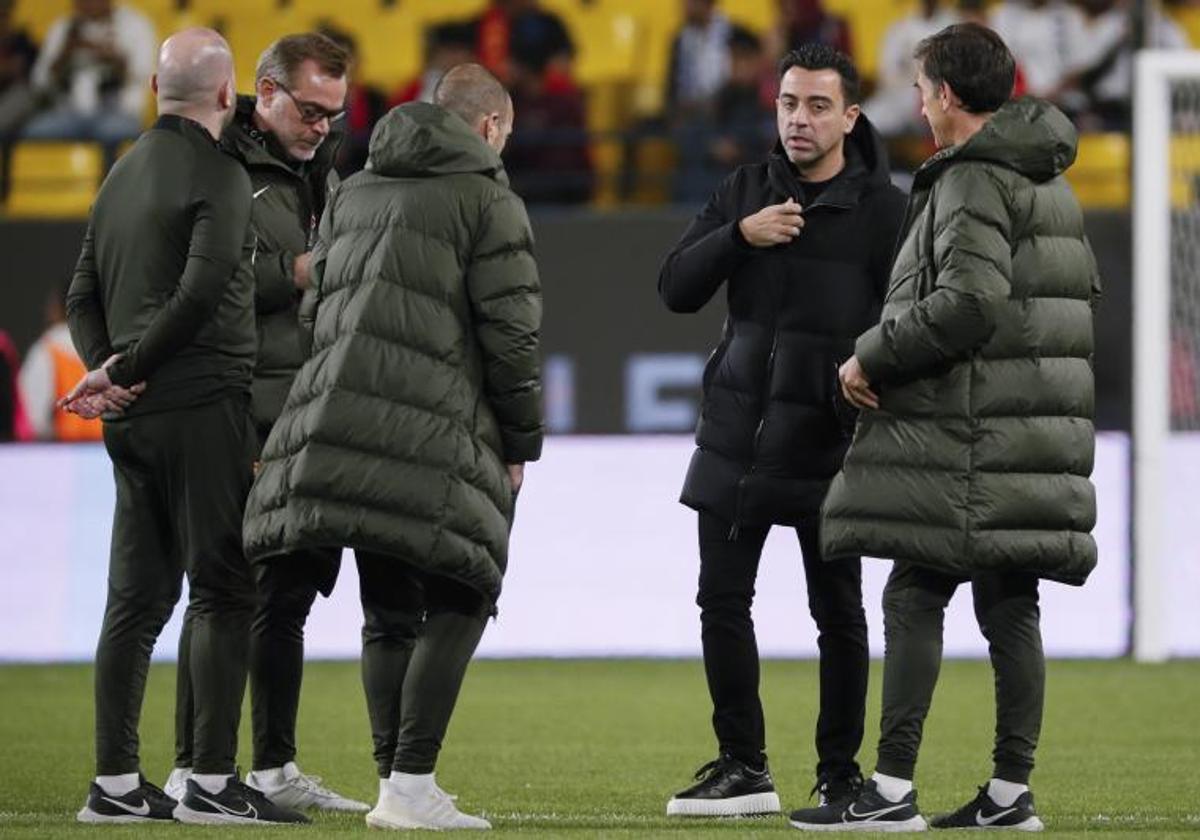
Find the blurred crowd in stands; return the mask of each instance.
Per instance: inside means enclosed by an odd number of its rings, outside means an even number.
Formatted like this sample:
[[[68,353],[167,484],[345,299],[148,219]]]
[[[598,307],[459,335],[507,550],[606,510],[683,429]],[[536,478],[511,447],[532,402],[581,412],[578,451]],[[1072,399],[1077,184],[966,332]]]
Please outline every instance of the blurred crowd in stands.
[[[600,142],[614,143],[589,125],[586,92],[576,79],[577,46],[563,20],[539,0],[492,0],[476,17],[431,26],[424,32],[422,71],[389,91],[351,80],[338,165],[344,175],[365,166],[372,125],[392,105],[429,98],[442,73],[457,63],[481,61],[509,86],[515,102],[518,123],[504,158],[515,188],[531,204],[583,205],[595,196],[595,153]],[[671,42],[660,113],[636,116],[616,131],[627,182],[640,160],[635,147],[650,139],[672,149],[664,195],[681,202],[702,202],[726,173],[739,164],[760,159],[774,144],[775,65],[786,51],[805,42],[829,43],[853,57],[863,49],[849,21],[827,11],[820,0],[778,0],[774,24],[754,32],[730,20],[715,0],[643,0],[679,4],[683,19]],[[1011,47],[1019,63],[1017,91],[1051,99],[1071,115],[1082,130],[1125,132],[1129,127],[1134,34],[1129,0],[918,0],[912,13],[894,20],[874,49],[879,70],[867,82],[864,112],[892,144],[894,164],[901,169],[914,167],[930,150],[914,87],[913,49],[919,40],[956,21],[973,20],[994,27]],[[151,110],[149,83],[161,34],[132,1],[72,0],[72,13],[54,22],[40,45],[13,24],[14,0],[0,0],[0,144],[33,139],[89,140],[104,146],[109,160],[142,129]],[[19,367],[16,350],[0,331],[0,439],[94,439],[98,425],[82,426],[53,409],[56,396],[83,371],[70,346],[56,293],[47,313],[48,329]],[[1143,37],[1148,47],[1189,48],[1189,39],[1174,17],[1200,7],[1200,0],[1146,0],[1150,13]],[[354,35],[327,25],[323,30],[355,52]]]
[[[576,46],[563,20],[538,0],[493,0],[477,17],[431,26],[424,34],[423,72],[390,91],[354,83],[351,90],[339,169],[348,174],[364,165],[372,124],[391,106],[414,99],[428,99],[441,73],[458,62],[477,60],[494,71],[511,89],[517,106],[517,129],[506,160],[516,188],[532,203],[583,204],[593,196],[595,130],[589,131],[585,94],[575,75]],[[865,49],[848,21],[827,11],[820,0],[777,0],[774,25],[756,32],[734,23],[715,0],[644,0],[648,3],[679,4],[683,23],[673,36],[661,114],[634,117],[621,130],[627,167],[637,164],[630,145],[650,136],[669,139],[675,148],[670,198],[686,202],[701,201],[729,168],[761,156],[773,141],[774,66],[787,49],[812,40],[830,44],[853,56]],[[918,0],[915,11],[894,21],[872,51],[879,58],[864,110],[885,137],[919,140],[925,136],[913,87],[912,49],[920,39],[953,22],[972,19],[993,26],[1011,46],[1020,64],[1018,90],[1056,101],[1085,130],[1123,131],[1129,127],[1133,40],[1129,0]],[[73,13],[55,22],[40,46],[11,25],[14,0],[0,0],[0,141],[24,138],[94,140],[105,147],[111,160],[121,143],[137,136],[148,112],[148,83],[160,34],[132,2],[73,0]],[[1152,47],[1187,48],[1189,39],[1168,12],[1200,5],[1200,0],[1150,0],[1145,42]],[[899,168],[911,168],[927,151],[920,142],[893,144]],[[329,26],[326,31],[354,50],[354,36]]]

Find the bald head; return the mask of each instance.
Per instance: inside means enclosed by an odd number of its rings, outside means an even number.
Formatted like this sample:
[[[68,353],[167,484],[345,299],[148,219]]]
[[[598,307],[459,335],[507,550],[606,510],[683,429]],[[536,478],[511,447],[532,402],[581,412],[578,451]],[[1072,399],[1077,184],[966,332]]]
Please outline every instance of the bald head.
[[[433,92],[434,103],[456,114],[473,126],[481,117],[492,114],[505,114],[510,106],[509,95],[499,81],[487,70],[478,64],[468,63],[455,66],[446,72]]]
[[[214,30],[203,28],[190,28],[174,34],[164,42],[160,50],[155,86],[160,113],[177,113],[181,111],[223,111],[222,90],[226,88],[224,96],[233,96],[233,58],[229,45],[221,35]]]
[[[514,116],[511,98],[501,83],[487,70],[476,63],[459,64],[447,71],[436,87],[433,96],[434,103],[460,117],[480,135],[482,139],[498,153],[502,151],[512,130]]]

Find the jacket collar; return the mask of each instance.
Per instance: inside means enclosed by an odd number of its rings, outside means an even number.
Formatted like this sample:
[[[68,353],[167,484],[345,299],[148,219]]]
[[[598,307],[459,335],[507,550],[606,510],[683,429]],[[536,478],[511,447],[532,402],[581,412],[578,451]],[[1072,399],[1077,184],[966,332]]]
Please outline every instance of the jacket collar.
[[[831,182],[812,206],[848,209],[855,206],[869,188],[890,184],[890,166],[884,141],[866,116],[860,114],[853,129],[844,141],[846,164],[843,169]],[[790,197],[803,204],[799,180],[785,153],[782,143],[778,141],[768,160],[769,182],[781,200]]]
[[[202,138],[205,143],[220,147],[220,143],[214,139],[207,129],[199,123],[189,118],[173,114],[161,114],[156,120],[152,128],[195,137]]]
[[[846,159],[845,166],[831,181],[812,206],[825,206],[840,209],[849,209],[857,205],[868,183],[867,171],[856,148],[848,143],[845,147]],[[768,161],[768,176],[772,189],[783,199],[790,197],[803,206],[804,199],[800,180],[793,166],[788,159],[781,144],[777,144]]]

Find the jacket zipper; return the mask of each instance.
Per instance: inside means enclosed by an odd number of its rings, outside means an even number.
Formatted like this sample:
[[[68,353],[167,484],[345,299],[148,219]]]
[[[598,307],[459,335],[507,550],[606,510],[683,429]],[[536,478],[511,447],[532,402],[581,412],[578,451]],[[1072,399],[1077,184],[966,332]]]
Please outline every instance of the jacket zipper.
[[[728,536],[728,541],[736,541],[740,533],[740,521],[745,485],[748,477],[755,472],[757,465],[757,457],[761,442],[761,436],[765,425],[766,413],[768,407],[773,373],[773,369],[777,352],[779,331],[777,325],[773,327],[771,347],[767,361],[764,386],[762,392],[760,417],[754,435],[749,470],[739,479],[736,495],[734,517]]]

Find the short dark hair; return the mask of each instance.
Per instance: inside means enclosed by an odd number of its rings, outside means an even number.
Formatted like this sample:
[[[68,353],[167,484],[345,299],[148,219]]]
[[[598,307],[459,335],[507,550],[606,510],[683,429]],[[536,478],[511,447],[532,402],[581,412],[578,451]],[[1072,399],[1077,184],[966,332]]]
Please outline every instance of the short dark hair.
[[[1015,61],[1011,52],[999,35],[987,27],[974,23],[963,23],[949,26],[919,42],[914,52],[914,57],[927,77],[935,86],[945,82],[962,102],[964,110],[973,113],[991,113],[1011,98],[1015,79]]]
[[[280,38],[268,46],[261,54],[256,68],[255,83],[267,78],[289,85],[293,84],[293,76],[303,62],[307,60],[313,60],[323,72],[334,78],[346,76],[350,62],[350,55],[345,48],[326,35],[314,32],[289,35]]]
[[[857,69],[849,57],[835,48],[821,43],[806,43],[784,55],[779,65],[778,76],[780,80],[789,70],[796,67],[807,70],[818,70],[831,69],[837,71],[841,79],[841,84],[846,106],[860,103],[860,79]]]

